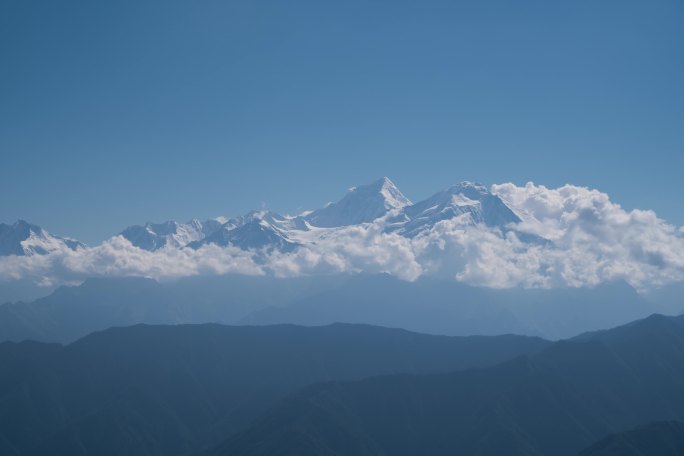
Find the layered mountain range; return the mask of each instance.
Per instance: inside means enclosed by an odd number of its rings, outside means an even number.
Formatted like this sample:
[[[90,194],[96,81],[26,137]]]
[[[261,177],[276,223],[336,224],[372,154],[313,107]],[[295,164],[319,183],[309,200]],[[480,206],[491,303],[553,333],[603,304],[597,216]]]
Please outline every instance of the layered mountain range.
[[[684,307],[679,258],[684,258],[684,233],[645,211],[626,212],[599,192],[569,187],[553,190],[460,183],[415,204],[405,197],[388,178],[350,190],[339,202],[293,216],[255,210],[240,217],[132,226],[95,248],[52,234],[25,221],[0,226],[0,278],[22,277],[23,270],[48,281],[60,273],[72,281],[39,299],[0,303],[0,454],[21,456],[89,454],[154,456],[463,454],[528,456],[600,454],[680,454],[684,413],[684,317],[652,316],[614,329],[604,330],[658,312],[679,313]],[[667,278],[657,290],[639,292],[627,278],[644,284]],[[439,268],[439,262],[456,262],[444,276],[424,274]],[[541,284],[516,287],[509,283]]]
[[[292,395],[264,414],[247,429],[232,436],[206,455],[216,456],[231,455],[440,455],[455,454],[489,456],[573,456],[578,454],[623,455],[682,455],[682,426],[674,422],[684,418],[683,376],[684,330],[682,317],[654,316],[611,330],[592,333],[554,344],[531,356],[523,356],[491,367],[463,370],[446,374],[404,374],[380,376],[352,382],[333,381],[315,384]],[[647,423],[653,423],[621,435],[616,434]]]
[[[230,327],[216,324],[114,328],[91,334],[66,346],[36,342],[0,343],[0,454],[18,456],[60,455],[211,456],[234,455],[442,455],[461,454],[487,456],[682,455],[684,408],[684,319],[655,315],[623,326],[553,343],[537,338],[514,336],[442,337],[372,326],[340,324],[308,328],[289,325]]]

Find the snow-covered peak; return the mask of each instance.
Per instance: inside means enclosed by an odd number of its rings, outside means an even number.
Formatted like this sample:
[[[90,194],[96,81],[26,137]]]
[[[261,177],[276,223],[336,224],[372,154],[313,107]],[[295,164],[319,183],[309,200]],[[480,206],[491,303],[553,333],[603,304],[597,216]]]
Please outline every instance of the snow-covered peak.
[[[405,197],[395,184],[387,177],[383,177],[369,184],[358,187],[353,187],[349,189],[348,196],[354,194],[356,198],[374,197],[378,195],[382,197],[384,207],[389,210],[403,207],[411,204],[411,201],[406,197]]]
[[[488,187],[483,184],[477,182],[465,180],[460,182],[453,185],[452,184],[452,188],[470,188],[477,189],[484,192],[489,192],[489,191]]]
[[[403,194],[393,182],[388,177],[384,177],[377,182],[381,182],[379,193],[382,195],[385,201],[385,207],[389,210],[401,208],[409,205],[413,203],[406,197]]]
[[[248,222],[257,221],[264,221],[271,224],[277,224],[283,222],[287,218],[275,212],[268,210],[253,210],[242,216],[235,219],[228,220],[238,226]]]
[[[66,248],[73,250],[86,246],[79,241],[69,238],[65,238],[53,235],[39,226],[31,224],[23,220],[19,220],[12,225],[6,224],[0,224],[0,256],[15,255],[23,256],[38,255],[43,255],[58,250]]]
[[[484,185],[466,181],[451,186],[444,190],[435,194],[428,198],[413,205],[404,208],[402,215],[407,221],[399,225],[394,225],[392,230],[397,230],[408,236],[413,236],[425,229],[434,226],[437,222],[468,214],[470,222],[477,224],[481,223],[488,226],[502,228],[512,223],[520,223],[520,218],[497,196],[493,194]]]
[[[431,214],[438,214],[455,206],[472,205],[479,204],[481,199],[488,194],[486,188],[482,186],[468,182],[463,182],[436,193],[428,198],[404,209],[404,211],[411,220],[420,215],[425,216]]]
[[[177,248],[182,247],[191,242],[198,241],[212,234],[222,226],[220,222],[214,219],[210,219],[203,222],[197,219],[193,219],[186,223],[181,223],[174,221],[168,221],[161,223],[153,223],[149,222],[144,225],[138,225],[130,226],[119,234],[128,240],[134,245],[144,250],[153,251],[168,246]]]
[[[336,227],[359,224],[369,222],[383,216],[388,212],[395,209],[400,209],[411,204],[411,200],[407,199],[389,178],[384,177],[369,184],[357,187],[352,187],[348,192],[339,202],[330,204],[321,209],[316,210],[305,216],[306,221],[316,227]]]

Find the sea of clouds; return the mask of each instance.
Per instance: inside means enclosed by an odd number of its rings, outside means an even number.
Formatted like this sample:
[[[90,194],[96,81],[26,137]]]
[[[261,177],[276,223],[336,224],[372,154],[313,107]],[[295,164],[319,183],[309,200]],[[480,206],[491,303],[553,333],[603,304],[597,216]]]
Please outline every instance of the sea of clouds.
[[[491,191],[501,197],[523,220],[505,231],[472,224],[466,215],[441,222],[412,239],[384,231],[384,218],[368,224],[324,231],[316,240],[289,253],[241,250],[237,248],[206,245],[197,250],[170,248],[149,252],[135,247],[122,237],[116,236],[99,245],[74,251],[66,248],[46,255],[0,257],[0,281],[30,278],[41,284],[77,283],[88,277],[117,276],[142,276],[165,280],[194,275],[237,273],[256,275],[268,274],[280,277],[356,272],[389,273],[406,280],[414,280],[423,275],[442,276],[475,285],[500,288],[521,286],[543,288],[593,286],[607,281],[624,280],[639,289],[648,289],[684,280],[684,230],[667,223],[650,210],[625,210],[602,192],[572,185],[552,189],[530,183],[521,187],[510,183],[491,186]]]

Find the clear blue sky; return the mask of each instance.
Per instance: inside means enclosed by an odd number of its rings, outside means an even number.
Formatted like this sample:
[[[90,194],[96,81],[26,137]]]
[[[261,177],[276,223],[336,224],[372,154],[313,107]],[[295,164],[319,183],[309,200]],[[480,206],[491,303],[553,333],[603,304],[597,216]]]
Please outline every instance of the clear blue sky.
[[[493,1],[167,1],[57,1],[5,0],[0,5],[0,222],[24,218],[57,233],[95,243],[137,222],[239,214],[263,205],[285,213],[318,206],[340,197],[347,187],[388,174],[411,199],[420,199],[456,181],[472,180],[488,183],[533,181],[551,186],[572,183],[600,188],[628,208],[652,208],[672,223],[684,225],[684,4],[681,0]]]

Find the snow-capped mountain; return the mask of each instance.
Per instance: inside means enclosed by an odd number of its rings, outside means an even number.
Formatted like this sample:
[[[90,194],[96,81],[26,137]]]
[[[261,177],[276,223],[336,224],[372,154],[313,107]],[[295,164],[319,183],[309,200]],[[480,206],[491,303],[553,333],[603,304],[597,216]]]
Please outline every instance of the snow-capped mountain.
[[[337,203],[330,203],[324,208],[313,211],[304,217],[307,222],[316,227],[327,228],[354,225],[370,222],[385,215],[391,210],[403,208],[410,205],[411,201],[405,197],[389,178],[385,177],[370,184],[351,188],[347,194]]]
[[[136,246],[149,252],[165,248],[200,248],[205,245],[212,244],[224,247],[230,245],[241,249],[291,251],[302,245],[324,242],[349,227],[362,224],[377,223],[382,231],[413,237],[433,228],[437,223],[459,217],[459,224],[480,225],[507,230],[521,219],[503,200],[483,186],[469,182],[462,182],[414,204],[402,193],[390,179],[385,177],[368,184],[352,188],[337,202],[329,204],[323,208],[293,216],[284,216],[271,211],[252,211],[244,215],[226,220],[221,218],[202,221],[194,219],[186,223],[171,221],[130,226],[119,234]],[[63,247],[76,249],[84,245],[75,240],[53,236],[39,227],[20,221],[12,225],[0,224],[0,255],[22,255],[45,254]]]
[[[0,256],[16,255],[20,256],[43,255],[58,250],[66,248],[73,250],[84,247],[85,245],[74,239],[55,236],[38,226],[29,223],[23,220],[20,220],[11,225],[0,223]]]
[[[470,218],[464,222],[472,224],[483,224],[490,227],[506,228],[509,224],[521,222],[520,218],[504,202],[501,198],[493,194],[485,187],[479,184],[468,182],[462,182],[451,187],[415,204],[406,207],[387,224],[390,231],[397,231],[405,236],[412,237],[444,220],[448,220],[465,215]]]
[[[395,232],[407,237],[413,237],[433,227],[439,222],[459,217],[459,223],[496,227],[506,230],[509,225],[521,221],[517,214],[500,198],[481,185],[468,182],[459,183],[424,200],[413,204],[388,177],[384,177],[369,184],[352,188],[337,202],[329,204],[322,208],[295,216],[284,216],[271,211],[254,211],[222,222],[217,219],[204,221],[194,220],[187,223],[169,222],[128,227],[121,234],[137,247],[152,251],[166,246],[178,248],[186,247],[196,249],[208,244],[223,246],[231,245],[242,249],[292,251],[299,245],[322,242],[337,231],[350,226],[374,222],[382,223],[384,232]]]
[[[133,245],[145,250],[152,251],[168,246],[179,248],[195,241],[199,241],[211,235],[221,228],[223,224],[219,220],[213,219],[206,220],[202,222],[196,219],[194,219],[186,223],[180,223],[173,221],[169,221],[157,224],[147,222],[144,226],[138,225],[131,226],[122,231],[120,235],[130,241]]]
[[[230,245],[244,249],[273,249],[283,251],[292,251],[298,244],[289,238],[288,231],[295,230],[307,230],[306,224],[298,217],[285,217],[270,211],[253,211],[245,215],[229,220],[213,233],[201,240],[188,243],[187,246],[195,249],[207,244],[214,244],[225,247]]]

